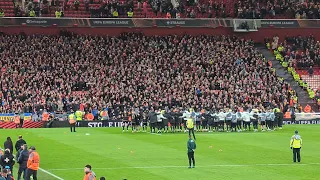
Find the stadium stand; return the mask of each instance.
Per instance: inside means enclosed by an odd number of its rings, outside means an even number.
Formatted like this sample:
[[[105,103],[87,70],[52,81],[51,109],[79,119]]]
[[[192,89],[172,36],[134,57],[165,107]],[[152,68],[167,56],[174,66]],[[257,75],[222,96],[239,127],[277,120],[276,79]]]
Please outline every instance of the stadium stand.
[[[5,14],[5,16],[12,17],[14,16],[14,5],[12,0],[1,0],[0,3],[0,9],[2,9]]]
[[[261,0],[257,1],[245,0],[246,1],[228,0],[201,0],[197,1],[191,0],[151,0],[147,1],[137,0],[117,0],[113,1],[101,0],[67,0],[69,1],[58,0],[54,1],[44,0],[39,3],[40,10],[43,13],[39,14],[44,17],[55,17],[55,11],[60,8],[64,13],[65,17],[83,18],[94,17],[99,18],[97,17],[109,18],[114,17],[113,12],[117,11],[120,18],[124,18],[128,17],[127,12],[131,9],[135,18],[211,18],[219,18],[234,17],[248,19],[267,19],[271,18],[286,19],[320,19],[320,3],[316,1],[309,1],[301,2],[300,0],[288,1],[289,0],[271,1]],[[14,8],[12,0],[4,0],[0,2],[0,7],[4,9],[7,17],[14,16]],[[23,10],[25,15],[29,15],[28,11],[31,9]],[[32,5],[28,1],[26,1],[26,5]],[[33,6],[34,8],[38,6]]]
[[[279,44],[277,37],[274,37],[272,41],[268,41],[268,46],[273,49],[277,60],[280,60],[284,68],[287,68],[288,72],[292,74],[294,78],[300,86],[304,88],[308,93],[310,98],[315,100],[318,104],[317,92],[320,86],[320,42],[315,39],[313,35],[310,35],[305,37],[301,36],[295,37],[286,37],[284,41]]]
[[[126,108],[137,106],[142,107],[176,106],[218,109],[226,107],[253,106],[274,106],[282,102],[289,102],[291,86],[278,79],[268,63],[254,47],[252,41],[226,36],[192,36],[188,35],[178,36],[174,35],[166,36],[148,36],[138,33],[128,33],[122,34],[118,37],[104,37],[82,36],[67,32],[61,32],[60,36],[31,35],[2,35],[0,40],[1,72],[1,93],[2,105],[0,109],[1,113],[16,112],[32,112],[46,109],[50,112],[77,109],[82,106],[86,112],[96,109],[100,110],[108,107],[111,113],[115,117]]]

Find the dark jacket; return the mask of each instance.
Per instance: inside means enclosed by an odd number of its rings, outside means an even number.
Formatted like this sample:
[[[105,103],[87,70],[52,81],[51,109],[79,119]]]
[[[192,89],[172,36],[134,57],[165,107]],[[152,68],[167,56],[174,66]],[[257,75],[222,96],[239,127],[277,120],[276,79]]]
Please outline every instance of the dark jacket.
[[[20,139],[16,142],[15,147],[16,151],[18,151],[21,147],[22,145],[27,144],[25,140],[21,139]]]
[[[23,150],[21,151],[20,152],[18,159],[17,157],[17,162],[19,163],[21,168],[26,168],[27,166],[27,162],[29,157],[29,153],[28,150]]]
[[[149,115],[150,123],[156,123],[157,121],[157,113],[153,112],[155,111],[150,111],[152,112],[149,112],[148,117]]]
[[[11,174],[8,174],[7,177],[4,177],[0,175],[0,180],[13,180],[13,178]]]
[[[187,143],[187,146],[188,152],[194,152],[194,151],[196,148],[196,144],[194,140],[193,139],[189,139]]]
[[[15,163],[13,155],[11,154],[7,151],[5,151],[5,153],[2,157],[1,155],[0,162],[1,166],[6,167],[4,166],[9,166],[12,170],[12,168]]]
[[[11,154],[13,153],[13,145],[12,141],[8,141],[8,140],[4,142],[4,149],[9,149]]]

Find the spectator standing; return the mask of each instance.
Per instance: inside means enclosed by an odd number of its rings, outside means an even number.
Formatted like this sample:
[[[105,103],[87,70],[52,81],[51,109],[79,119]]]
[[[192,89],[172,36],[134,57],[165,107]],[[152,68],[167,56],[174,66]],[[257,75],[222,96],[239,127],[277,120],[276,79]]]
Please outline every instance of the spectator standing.
[[[23,145],[28,143],[23,139],[22,135],[19,135],[17,142],[15,144],[15,148],[17,152],[21,147]]]
[[[7,137],[7,139],[4,143],[4,149],[9,149],[10,150],[10,154],[14,153],[13,152],[13,144],[11,138],[12,137]]]
[[[18,154],[20,155],[17,157],[17,161],[19,164],[18,176],[18,180],[20,180],[22,174],[23,172],[23,179],[25,179],[26,178],[27,164],[29,156],[28,148],[26,144],[23,144],[21,147],[21,148]]]

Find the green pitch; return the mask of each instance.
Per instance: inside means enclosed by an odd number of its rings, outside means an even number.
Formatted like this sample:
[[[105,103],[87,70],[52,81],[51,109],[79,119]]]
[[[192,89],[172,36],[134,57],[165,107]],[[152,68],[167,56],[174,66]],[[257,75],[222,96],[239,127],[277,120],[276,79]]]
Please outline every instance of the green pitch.
[[[284,129],[271,132],[243,133],[196,133],[197,139],[197,149],[195,153],[196,163],[196,169],[188,169],[186,142],[188,138],[187,134],[181,133],[156,135],[147,133],[134,133],[128,132],[122,133],[120,128],[78,128],[76,133],[70,133],[68,128],[58,129],[33,129],[11,130],[0,130],[0,140],[2,145],[8,135],[15,141],[21,133],[29,146],[34,145],[41,156],[40,167],[48,172],[39,171],[39,180],[53,180],[60,179],[47,174],[51,173],[65,180],[79,180],[83,178],[83,167],[89,163],[98,177],[104,176],[110,180],[121,180],[125,177],[129,180],[208,180],[212,179],[245,180],[268,180],[272,179],[281,180],[319,180],[320,159],[319,155],[320,143],[320,125],[287,125]],[[290,137],[297,128],[303,139],[302,163],[292,163],[292,152],[289,146]],[[17,165],[13,171],[16,178]]]

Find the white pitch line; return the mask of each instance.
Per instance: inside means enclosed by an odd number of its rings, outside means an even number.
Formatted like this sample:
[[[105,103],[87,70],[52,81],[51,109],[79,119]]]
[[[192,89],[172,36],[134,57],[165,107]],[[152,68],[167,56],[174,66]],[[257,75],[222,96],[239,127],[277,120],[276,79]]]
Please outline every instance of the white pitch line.
[[[45,173],[53,177],[54,177],[59,180],[64,180],[64,179],[54,174],[53,174],[50,172],[41,168],[38,169]],[[82,167],[82,169],[83,169],[83,168]]]
[[[320,163],[307,163],[305,164],[293,163],[291,164],[220,164],[204,166],[195,166],[198,167],[202,168],[217,167],[241,167],[258,166],[297,166],[316,165],[320,165]],[[168,168],[185,168],[188,166],[139,166],[135,167],[127,167],[109,168],[95,168],[93,169],[100,170],[110,170],[127,169],[149,169]],[[51,171],[63,171],[76,170],[80,170],[84,168],[67,168],[65,169],[48,169]]]

